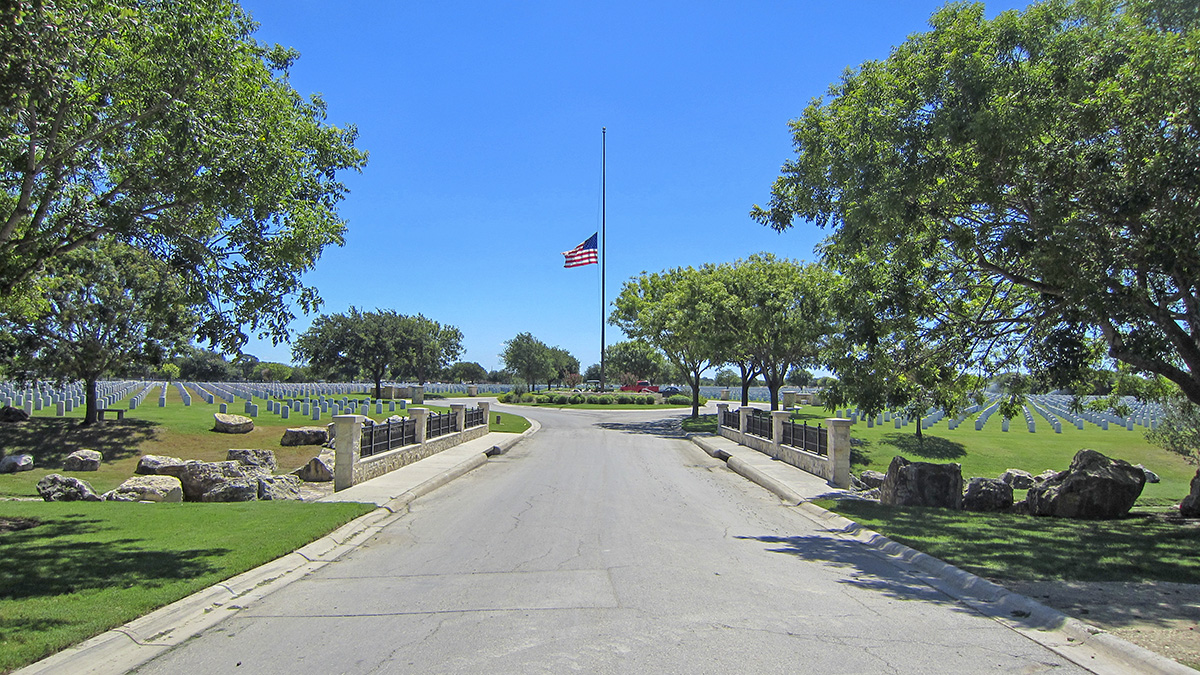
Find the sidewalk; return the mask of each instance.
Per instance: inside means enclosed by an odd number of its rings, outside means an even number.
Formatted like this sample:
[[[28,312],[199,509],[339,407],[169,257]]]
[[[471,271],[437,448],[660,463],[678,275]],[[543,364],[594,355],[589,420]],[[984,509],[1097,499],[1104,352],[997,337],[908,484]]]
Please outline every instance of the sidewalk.
[[[715,435],[688,434],[692,441],[712,457],[725,461],[730,469],[778,496],[782,501],[822,527],[833,537],[857,541],[879,556],[927,584],[1094,673],[1120,675],[1131,673],[1196,674],[1195,670],[1066,615],[1031,599],[883,536],[839,515],[811,503],[812,499],[845,497],[850,491],[828,485],[826,480],[723,437]]]
[[[319,501],[351,501],[377,504],[379,508],[289,554],[224,581],[16,671],[17,675],[70,673],[74,675],[112,675],[129,672],[239,611],[245,606],[325,566],[361,545],[386,526],[405,515],[408,503],[486,463],[488,456],[502,453],[539,430],[541,425],[531,419],[531,427],[521,434],[491,433],[424,459],[380,477],[330,495]]]

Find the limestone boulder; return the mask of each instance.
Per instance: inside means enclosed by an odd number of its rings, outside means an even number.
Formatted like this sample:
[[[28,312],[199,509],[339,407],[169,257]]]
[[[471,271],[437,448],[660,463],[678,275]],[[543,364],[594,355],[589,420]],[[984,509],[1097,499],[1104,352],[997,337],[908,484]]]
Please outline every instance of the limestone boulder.
[[[102,458],[101,452],[93,450],[84,449],[73,452],[65,459],[63,469],[67,471],[81,472],[88,471],[98,471]]]
[[[1048,469],[1033,477],[1034,485],[1039,485],[1044,483],[1047,481],[1058,478],[1061,472],[1056,471],[1052,469]]]
[[[200,501],[205,502],[241,502],[258,500],[258,484],[255,478],[231,480],[218,484],[201,496]]]
[[[321,457],[313,457],[307,464],[292,473],[302,481],[307,482],[327,482],[333,480],[333,470]]]
[[[1012,506],[1014,501],[1012,485],[1002,480],[980,477],[974,477],[969,481],[962,500],[962,508],[967,511],[986,512],[1007,512]]]
[[[254,429],[254,423],[252,419],[241,415],[221,413],[214,413],[215,421],[213,431],[231,434],[241,434],[248,433]]]
[[[252,470],[268,474],[273,473],[278,467],[274,451],[267,449],[229,449],[227,453],[227,460],[236,462],[242,466],[244,470]]]
[[[1147,483],[1159,483],[1161,479],[1159,475],[1152,471],[1146,468],[1142,464],[1138,464],[1134,466],[1140,469],[1145,473]]]
[[[0,474],[14,473],[33,470],[34,464],[32,455],[26,454],[18,454],[16,455],[11,455],[0,458]]]
[[[285,430],[280,442],[281,446],[289,447],[313,445],[322,445],[329,440],[327,428],[323,426],[307,426],[305,427],[289,428]]]
[[[1032,515],[1082,519],[1110,519],[1120,517],[1129,512],[1142,490],[1146,481],[1144,472],[1122,460],[1111,459],[1092,449],[1082,449],[1073,458],[1070,467],[1030,489],[1025,500]]]
[[[38,482],[36,488],[40,496],[46,501],[100,501],[100,497],[87,482],[74,477],[64,476],[56,473],[52,473],[45,476]]]
[[[880,487],[880,500],[882,504],[899,507],[918,506],[960,509],[962,504],[963,484],[960,465],[956,463],[943,464],[924,462],[911,462],[901,456],[895,456],[890,464],[885,479]]]
[[[299,477],[290,474],[277,476],[258,476],[258,500],[300,500],[301,496],[299,488],[301,481]]]
[[[221,462],[193,462],[185,464],[179,476],[182,486],[185,501],[201,501],[205,494],[223,484],[236,481],[250,486],[250,480],[239,463],[234,461],[225,461]],[[257,493],[257,487],[256,482],[253,486],[256,499]]]
[[[156,455],[144,455],[139,460],[135,473],[141,475],[166,475],[178,478],[187,462],[179,458]],[[197,460],[189,460],[193,463]]]
[[[859,475],[859,479],[869,488],[877,488],[881,486],[886,478],[886,474],[877,471],[869,470],[865,470]]]
[[[14,423],[23,422],[29,419],[29,415],[24,409],[11,406],[5,406],[0,409],[0,422],[5,423]]]
[[[1181,516],[1189,518],[1195,518],[1200,517],[1200,469],[1198,469],[1196,474],[1191,481],[1189,494],[1183,499],[1179,507]]]
[[[1034,486],[1034,479],[1033,475],[1026,471],[1010,468],[1000,475],[999,480],[1007,484],[1014,490],[1026,490]]]
[[[183,500],[182,484],[179,478],[168,475],[137,475],[126,480],[115,489],[102,495],[105,501],[143,501],[169,503],[177,503]]]

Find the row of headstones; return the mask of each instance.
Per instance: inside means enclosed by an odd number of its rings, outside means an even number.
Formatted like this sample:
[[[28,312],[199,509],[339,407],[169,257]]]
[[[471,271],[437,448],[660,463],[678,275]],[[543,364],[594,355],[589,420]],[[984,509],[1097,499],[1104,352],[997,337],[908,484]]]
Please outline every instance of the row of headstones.
[[[28,414],[54,406],[56,415],[62,416],[85,404],[85,393],[82,383],[71,383],[61,387],[55,387],[39,384],[31,388],[14,387],[0,382],[0,405],[21,408]],[[145,383],[128,381],[97,383],[98,406],[102,408],[109,408],[127,396],[133,390]]]
[[[281,419],[290,419],[294,413],[300,416],[307,417],[314,421],[319,421],[323,414],[339,415],[344,414],[368,414],[371,406],[370,400],[361,401],[349,399],[338,401],[322,398],[322,400],[303,401],[299,400],[283,401],[271,399],[266,402],[268,412],[279,415]],[[258,417],[260,413],[260,406],[250,400],[245,400],[242,413],[253,418]],[[386,403],[376,400],[374,404],[376,414],[382,414],[386,406],[388,412],[397,412],[397,401],[391,400]],[[221,403],[219,409],[221,413],[228,413],[228,403]],[[405,401],[401,400],[398,405],[400,410],[406,410]]]
[[[1031,398],[1035,405],[1046,408],[1054,416],[1062,418],[1075,425],[1077,429],[1083,429],[1084,421],[1094,424],[1104,430],[1109,430],[1111,424],[1115,424],[1120,427],[1132,431],[1137,424],[1152,429],[1157,428],[1161,409],[1156,406],[1142,406],[1140,415],[1134,415],[1124,419],[1112,413],[1100,413],[1093,411],[1084,411],[1078,415],[1067,409],[1069,397],[1057,397],[1045,396]]]

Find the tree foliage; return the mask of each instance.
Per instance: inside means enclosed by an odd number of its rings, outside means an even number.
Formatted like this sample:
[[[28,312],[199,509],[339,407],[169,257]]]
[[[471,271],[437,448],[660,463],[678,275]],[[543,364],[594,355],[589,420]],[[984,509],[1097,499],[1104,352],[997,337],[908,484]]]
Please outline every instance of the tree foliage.
[[[550,348],[541,341],[528,332],[523,332],[504,343],[505,351],[500,355],[505,364],[506,369],[513,373],[530,386],[539,381],[545,381],[554,376],[555,365],[550,356]]]
[[[447,368],[446,373],[447,380],[451,382],[472,383],[485,382],[488,378],[488,372],[478,362],[456,362]]]
[[[97,382],[100,377],[119,375],[130,370],[158,366],[189,343],[197,319],[185,301],[186,294],[164,264],[131,247],[111,242],[91,244],[57,257],[48,263],[51,282],[44,288],[47,310],[28,320],[5,327],[17,340],[17,361],[23,371],[45,378],[84,380],[86,387],[86,424],[97,422]]]
[[[606,368],[611,372],[633,374],[635,383],[638,380],[646,380],[656,383],[664,382],[670,369],[663,355],[647,342],[640,340],[630,340],[615,343],[606,347]]]
[[[286,336],[294,305],[307,312],[320,304],[316,291],[300,281],[328,244],[342,245],[345,226],[336,209],[346,190],[336,174],[365,165],[366,155],[355,148],[356,129],[328,126],[320,97],[304,98],[288,82],[288,70],[299,54],[289,49],[258,43],[252,36],[257,25],[231,0],[55,0],[15,0],[0,9],[0,181],[0,296],[6,311],[24,316],[36,311],[52,281],[42,275],[53,260],[101,239],[125,242],[164,262],[189,294],[191,303],[205,310],[197,334],[232,352],[246,342],[246,331],[278,340]]]
[[[785,164],[766,208],[754,207],[752,217],[780,231],[803,219],[833,230],[822,256],[845,277],[842,299],[849,345],[865,369],[901,368],[908,382],[881,386],[873,400],[882,400],[905,388],[938,392],[968,367],[985,374],[1013,368],[1052,373],[1058,382],[1075,382],[1080,372],[1103,355],[1173,381],[1193,403],[1200,403],[1200,113],[1200,32],[1196,3],[1049,0],[987,20],[982,4],[951,4],[932,16],[930,31],[910,37],[885,60],[864,62],[791,123],[797,157]],[[856,377],[854,368],[837,372],[843,381]]]

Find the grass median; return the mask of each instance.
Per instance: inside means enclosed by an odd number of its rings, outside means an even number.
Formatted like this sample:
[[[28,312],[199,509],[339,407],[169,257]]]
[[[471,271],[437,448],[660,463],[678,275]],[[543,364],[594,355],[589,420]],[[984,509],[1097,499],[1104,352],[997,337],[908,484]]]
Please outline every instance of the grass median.
[[[57,503],[0,501],[0,546],[5,564],[0,565],[0,672],[11,671],[297,549],[374,508],[370,504],[348,503],[254,502],[220,504]]]

